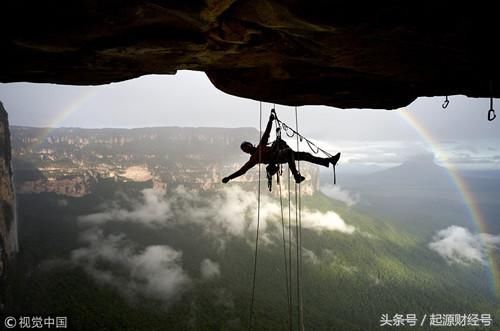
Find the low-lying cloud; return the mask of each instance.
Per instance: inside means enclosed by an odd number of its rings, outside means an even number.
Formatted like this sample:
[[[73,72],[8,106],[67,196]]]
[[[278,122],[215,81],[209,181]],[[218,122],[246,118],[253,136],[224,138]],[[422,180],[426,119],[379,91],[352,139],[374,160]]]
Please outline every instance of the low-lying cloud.
[[[316,254],[311,250],[304,248],[302,248],[302,255],[304,259],[312,264],[319,264],[320,262],[320,260]]]
[[[131,207],[125,208],[115,205],[100,212],[80,217],[80,222],[96,225],[112,221],[138,223],[151,227],[170,227],[182,224],[197,224],[203,227],[205,232],[216,235],[228,234],[234,236],[244,236],[250,231],[254,232],[256,227],[257,211],[257,195],[253,192],[245,191],[235,184],[209,196],[193,191],[189,191],[182,187],[178,187],[167,197],[163,194],[150,189],[142,190],[142,200],[131,203]],[[339,215],[332,211],[326,212],[313,211],[303,208],[302,213],[302,227],[317,231],[329,230],[352,234],[356,228],[347,224]],[[268,229],[270,222],[274,222],[281,217],[281,210],[279,204],[264,194],[261,198],[260,221],[260,229],[264,232]],[[264,235],[263,240],[269,239]]]
[[[317,211],[310,211],[306,210],[302,215],[302,226],[313,230],[320,231],[326,230],[344,232],[342,233],[352,234],[355,230],[354,226],[347,225],[343,219],[339,215],[332,211],[324,213]]]
[[[223,250],[228,236],[243,238],[249,242],[253,240],[257,221],[257,193],[245,191],[236,185],[231,185],[218,192],[209,195],[179,187],[168,195],[151,189],[145,189],[137,199],[122,195],[106,206],[101,206],[98,212],[80,217],[78,221],[89,227],[82,235],[82,240],[86,246],[73,251],[71,255],[71,261],[85,269],[87,273],[101,283],[113,286],[128,298],[147,297],[170,302],[194,283],[182,266],[182,252],[165,245],[156,245],[139,248],[123,234],[104,234],[103,225],[110,222],[134,223],[155,230],[195,224],[201,227],[203,233],[212,237]],[[260,221],[261,239],[263,243],[274,243],[281,239],[280,219],[281,211],[279,202],[264,194],[261,198]],[[347,224],[339,215],[332,211],[325,212],[313,211],[302,208],[302,227],[315,231],[336,231],[351,234],[355,231],[354,227]],[[220,264],[207,258],[200,262],[200,278],[207,281],[221,276]],[[311,255],[312,262],[317,261],[317,256]],[[292,205],[291,215],[296,215]]]
[[[321,187],[321,192],[322,192],[329,197],[336,200],[344,202],[347,206],[352,206],[358,203],[360,199],[359,193],[353,193],[343,188],[339,185],[327,185]]]
[[[450,263],[454,262],[463,264],[478,263],[486,264],[488,251],[490,249],[496,248],[500,246],[500,235],[497,236],[484,233],[474,234],[464,227],[454,226],[447,227],[449,228],[438,231],[429,245],[430,248],[435,251]]]
[[[209,259],[206,259],[201,262],[200,267],[201,274],[203,279],[211,279],[220,276],[220,265],[216,262],[213,261]]]
[[[105,236],[101,229],[91,228],[81,237],[89,246],[77,249],[71,253],[71,260],[85,269],[87,273],[101,283],[112,286],[129,298],[144,296],[168,302],[184,291],[191,283],[190,277],[186,274],[181,265],[182,259],[182,253],[164,245],[155,245],[139,250],[122,235],[111,235]]]
[[[142,201],[127,201],[131,203],[131,209],[119,208],[116,204],[104,211],[80,217],[79,220],[86,223],[93,224],[102,224],[111,221],[138,222],[144,224],[153,226],[162,224],[165,220],[167,218],[172,216],[169,203],[164,199],[164,195],[151,189],[146,189],[142,191]]]

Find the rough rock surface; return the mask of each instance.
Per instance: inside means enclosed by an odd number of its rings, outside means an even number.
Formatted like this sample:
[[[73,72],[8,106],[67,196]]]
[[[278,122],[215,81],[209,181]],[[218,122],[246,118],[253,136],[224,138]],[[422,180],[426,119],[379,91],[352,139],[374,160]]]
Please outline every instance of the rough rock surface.
[[[219,0],[165,1],[119,0],[109,1],[85,0],[64,1],[50,0],[45,1],[5,0],[2,4],[0,55],[4,58],[0,63],[0,82],[25,81],[70,84],[100,84],[124,80],[146,74],[173,74],[178,69],[204,70],[215,86],[228,93],[253,99],[290,105],[323,104],[346,108],[356,107],[394,108],[406,105],[419,96],[464,94],[473,97],[500,96],[500,70],[494,46],[500,28],[494,3],[442,1],[366,2],[326,0],[313,1],[299,0]]]
[[[12,182],[11,155],[10,135],[7,114],[0,101],[0,284],[3,277],[9,260],[17,250],[17,226],[15,216],[15,199]],[[1,303],[1,294],[0,296],[0,305]]]

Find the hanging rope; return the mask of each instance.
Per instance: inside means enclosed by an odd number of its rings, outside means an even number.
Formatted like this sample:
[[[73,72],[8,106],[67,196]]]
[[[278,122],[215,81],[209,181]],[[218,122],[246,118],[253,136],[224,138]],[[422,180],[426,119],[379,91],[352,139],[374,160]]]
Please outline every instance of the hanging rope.
[[[289,311],[290,331],[292,330],[293,314],[292,307],[293,307],[292,284],[292,249],[291,245],[292,241],[292,235],[291,212],[291,182],[290,169],[288,166],[288,225],[288,239],[289,245],[288,249],[289,257],[288,262],[289,260],[288,270],[289,288],[288,292],[290,305],[288,306]]]
[[[291,301],[289,291],[289,286],[290,281],[288,277],[288,267],[286,249],[285,228],[283,208],[282,193],[282,188],[280,178],[282,175],[282,168],[281,164],[278,165],[279,169],[277,175],[277,183],[279,186],[279,192],[281,215],[282,230],[283,248],[284,257],[285,275],[286,287],[287,301],[288,307],[287,311],[290,311]],[[273,104],[273,107],[271,111],[274,115],[275,120],[276,124],[276,140],[278,144],[278,154],[280,149],[280,145],[278,140],[281,140],[281,128],[277,120],[277,115],[275,110],[276,108],[276,104]],[[291,315],[289,315],[288,325],[290,330],[292,329]]]
[[[283,211],[282,190],[281,184],[279,184],[279,192],[280,204],[281,212],[282,234],[283,246],[285,273],[286,288],[287,302],[287,314],[290,310],[291,304],[290,300],[289,287],[288,269],[287,256],[286,244],[285,231],[284,215]],[[289,328],[291,331],[291,327],[292,321],[291,322],[291,317],[289,314],[288,323]]]
[[[251,300],[249,317],[248,330],[252,330],[253,314],[253,310],[255,293],[256,281],[257,266],[258,250],[259,234],[260,220],[260,212],[261,178],[261,150],[259,147],[259,156],[258,179],[258,189],[257,212],[257,218],[256,237],[255,241],[254,262],[253,275]],[[259,142],[262,137],[262,101],[259,104]]]
[[[287,253],[285,233],[285,225],[283,207],[283,196],[280,178],[278,177],[282,175],[283,169],[279,166],[277,172],[277,182],[279,186],[279,192],[281,215],[285,280],[288,308],[288,321],[289,331],[293,330],[293,323],[292,264],[292,232],[291,209],[291,192],[290,167],[288,167],[288,256],[287,261]],[[295,215],[296,249],[296,268],[297,302],[298,330],[304,331],[303,293],[302,284],[303,284],[302,261],[302,235],[301,212],[301,187],[300,183],[295,183]],[[322,149],[314,143],[299,133],[298,124],[298,114],[297,107],[295,107],[295,129],[291,128],[279,120],[277,116],[274,108],[270,111],[275,115],[276,129],[276,139],[275,143],[278,153],[280,149],[281,131],[283,130],[288,137],[296,136],[297,149],[297,153],[300,152],[300,142],[305,140],[311,150],[315,154],[321,152],[330,157],[334,156]],[[259,149],[259,167],[258,190],[257,217],[257,224],[255,244],[254,262],[251,300],[248,330],[252,330],[253,322],[256,282],[260,217],[261,191],[261,162],[262,160],[261,149]],[[259,114],[259,142],[262,138],[262,104],[260,101]],[[297,160],[297,170],[300,175],[300,160]],[[334,177],[334,183],[336,183],[335,166],[333,167]],[[294,158],[291,162],[295,162]]]
[[[336,184],[336,170],[334,165],[333,170],[334,184],[335,186]]]
[[[290,293],[290,289],[291,285],[290,286],[291,279],[289,278],[288,271],[289,269],[287,261],[286,241],[285,236],[285,228],[283,208],[282,193],[282,187],[279,178],[282,174],[282,168],[280,173],[278,173],[279,196],[280,200],[281,215],[282,231],[283,247],[285,272],[286,290],[287,298],[287,302],[288,322],[289,330],[292,330],[291,299]],[[281,139],[281,131],[278,125],[276,127],[276,140]],[[274,107],[272,111],[275,115],[275,118],[277,118]],[[292,243],[289,239],[289,245]],[[287,179],[290,180],[290,178]],[[290,183],[287,184],[290,185]]]
[[[304,330],[303,317],[303,311],[302,286],[302,248],[301,237],[302,233],[301,220],[301,187],[300,183],[296,183],[295,187],[296,191],[296,219],[297,253],[297,289],[298,311],[298,330]],[[300,148],[299,143],[299,138],[301,137],[298,133],[298,116],[297,107],[295,107],[296,134],[297,136],[297,151],[298,153]],[[300,174],[300,162],[301,161],[297,160],[297,169]]]

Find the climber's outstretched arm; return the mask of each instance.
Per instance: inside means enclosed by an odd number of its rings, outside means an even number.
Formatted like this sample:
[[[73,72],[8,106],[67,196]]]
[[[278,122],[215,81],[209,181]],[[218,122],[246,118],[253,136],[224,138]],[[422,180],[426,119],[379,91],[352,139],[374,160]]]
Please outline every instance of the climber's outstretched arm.
[[[238,170],[232,174],[222,179],[223,184],[224,183],[227,183],[228,181],[243,175],[250,169],[257,164],[252,160],[252,159],[247,162]]]

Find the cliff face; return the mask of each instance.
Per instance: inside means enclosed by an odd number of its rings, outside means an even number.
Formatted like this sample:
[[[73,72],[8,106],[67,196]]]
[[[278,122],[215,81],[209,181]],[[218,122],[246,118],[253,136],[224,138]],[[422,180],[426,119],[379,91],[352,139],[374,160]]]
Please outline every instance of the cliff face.
[[[204,71],[216,87],[228,93],[248,98],[287,105],[324,104],[339,107],[395,108],[409,104],[418,96],[429,96],[462,94],[473,97],[500,97],[500,67],[491,42],[497,39],[500,27],[494,2],[421,1],[380,2],[284,0],[192,0],[188,1],[156,0],[101,1],[89,0],[53,1],[30,1],[4,0],[2,6],[0,53],[5,60],[0,63],[0,82],[25,81],[71,84],[100,84],[129,79],[147,74],[171,74],[183,69]]]
[[[221,179],[239,169],[248,159],[248,155],[241,152],[239,147],[242,140],[252,141],[259,133],[254,129],[174,128],[119,129],[83,129],[61,128],[52,130],[48,133],[42,129],[13,126],[12,131],[13,153],[17,193],[30,193],[53,192],[65,196],[79,197],[92,193],[95,183],[104,178],[112,178],[117,181],[151,181],[154,188],[162,191],[180,185],[190,189],[205,191],[222,187]],[[319,189],[318,168],[305,164],[301,165],[303,175],[309,179],[302,184],[302,194],[311,194]],[[241,186],[254,189],[258,178],[258,172],[255,168],[236,180]]]
[[[11,155],[10,133],[9,129],[7,112],[0,101],[0,279],[4,275],[8,261],[17,250],[17,226],[15,216],[15,199],[12,182]]]

